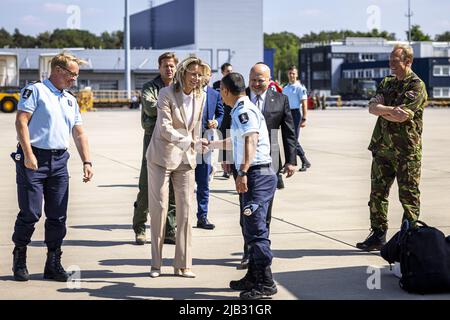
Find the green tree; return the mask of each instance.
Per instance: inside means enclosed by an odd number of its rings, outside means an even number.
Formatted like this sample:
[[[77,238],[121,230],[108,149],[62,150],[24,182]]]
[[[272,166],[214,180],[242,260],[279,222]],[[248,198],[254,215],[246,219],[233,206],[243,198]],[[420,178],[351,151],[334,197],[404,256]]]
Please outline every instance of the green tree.
[[[14,41],[12,37],[8,31],[3,28],[1,29],[0,30],[0,48],[7,47],[13,47],[14,45]]]
[[[438,41],[445,41],[449,42],[450,40],[450,31],[448,31],[444,33],[439,35],[436,35],[435,40]]]
[[[14,46],[18,48],[33,48],[37,46],[37,43],[35,38],[31,36],[24,35],[16,28],[12,37],[13,38]]]
[[[411,41],[431,41],[431,38],[428,34],[424,34],[421,29],[419,25],[412,25],[411,30]],[[406,30],[407,38],[409,37],[409,32],[407,31]]]

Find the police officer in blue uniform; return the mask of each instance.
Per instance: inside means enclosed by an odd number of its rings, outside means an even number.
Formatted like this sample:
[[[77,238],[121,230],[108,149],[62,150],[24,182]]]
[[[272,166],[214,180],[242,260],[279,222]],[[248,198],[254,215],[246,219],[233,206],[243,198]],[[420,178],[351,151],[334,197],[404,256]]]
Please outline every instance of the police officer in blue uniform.
[[[27,246],[30,242],[36,224],[41,217],[43,200],[45,201],[44,211],[46,216],[45,227],[45,242],[48,249],[44,272],[44,278],[62,282],[68,281],[69,276],[61,265],[61,246],[66,233],[66,224],[69,187],[69,176],[67,167],[69,142],[71,133],[83,163],[84,183],[92,179],[93,173],[87,137],[83,129],[79,107],[76,99],[67,89],[72,87],[79,75],[79,67],[83,61],[68,53],[62,53],[55,56],[51,62],[51,75],[47,80],[29,85],[22,91],[16,119],[16,127],[19,143],[17,151],[11,155],[16,163],[16,176],[18,195],[18,202],[20,210],[16,220],[12,239],[15,245],[13,253],[13,272],[15,281],[28,281],[30,277],[26,265]]]
[[[241,195],[240,199],[243,212],[241,212],[245,242],[249,245],[249,263],[247,274],[240,280],[230,282],[230,288],[241,291],[240,298],[246,300],[254,300],[273,295],[277,293],[277,288],[272,276],[271,265],[273,256],[270,248],[269,231],[266,221],[269,204],[275,193],[277,182],[277,177],[271,163],[269,135],[263,114],[248,98],[245,91],[246,87],[243,75],[236,73],[231,73],[222,79],[221,86],[221,93],[224,103],[233,107],[231,114],[231,137],[225,140],[209,142],[209,148],[232,148],[234,164],[238,170],[238,175],[236,181],[236,190]]]

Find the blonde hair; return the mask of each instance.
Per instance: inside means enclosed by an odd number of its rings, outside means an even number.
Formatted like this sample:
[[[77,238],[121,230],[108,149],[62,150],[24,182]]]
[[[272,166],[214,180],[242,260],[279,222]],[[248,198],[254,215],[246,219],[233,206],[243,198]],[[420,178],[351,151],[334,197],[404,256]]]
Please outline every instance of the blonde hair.
[[[202,60],[194,56],[192,56],[185,59],[178,64],[177,69],[175,74],[174,85],[175,90],[178,91],[182,90],[186,73],[189,67],[193,65],[197,65],[202,69],[201,72],[203,75],[204,64]],[[202,91],[202,81],[200,81],[199,84],[193,91],[196,96],[200,95]]]
[[[402,50],[402,57],[403,61],[410,60],[411,64],[413,62],[414,54],[413,49],[411,46],[404,44],[396,44],[394,47],[392,52],[394,52],[399,49]]]
[[[83,60],[78,58],[71,54],[67,52],[63,52],[53,57],[51,61],[51,67],[52,71],[56,66],[64,67],[62,68],[68,68],[70,62],[74,62],[78,64],[79,66],[82,65],[87,64],[87,62]]]
[[[208,84],[208,83],[205,78],[208,73],[210,78],[212,73],[211,67],[207,63],[203,62],[202,66],[203,70],[203,74],[204,78],[202,80],[202,85],[205,86]]]

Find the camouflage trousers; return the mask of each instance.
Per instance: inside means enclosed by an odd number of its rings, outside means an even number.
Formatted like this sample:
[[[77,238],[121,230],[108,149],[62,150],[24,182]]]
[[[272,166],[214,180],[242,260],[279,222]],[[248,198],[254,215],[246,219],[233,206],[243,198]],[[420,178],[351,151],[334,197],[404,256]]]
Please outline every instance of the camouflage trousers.
[[[400,158],[391,152],[378,151],[373,157],[371,173],[371,191],[369,204],[371,225],[372,229],[388,230],[388,198],[391,186],[396,178],[399,190],[399,199],[402,205],[404,211],[402,221],[406,219],[414,226],[419,217],[420,211],[420,194],[419,187],[421,171],[421,161],[416,159],[415,160]]]
[[[147,221],[149,212],[148,203],[148,176],[147,167],[146,152],[151,140],[151,135],[145,134],[143,142],[143,154],[139,182],[139,191],[134,205],[133,226],[135,233],[139,233],[145,231],[145,224]],[[175,237],[176,233],[176,212],[174,190],[173,191],[172,181],[169,184],[169,206],[167,219],[165,237]]]

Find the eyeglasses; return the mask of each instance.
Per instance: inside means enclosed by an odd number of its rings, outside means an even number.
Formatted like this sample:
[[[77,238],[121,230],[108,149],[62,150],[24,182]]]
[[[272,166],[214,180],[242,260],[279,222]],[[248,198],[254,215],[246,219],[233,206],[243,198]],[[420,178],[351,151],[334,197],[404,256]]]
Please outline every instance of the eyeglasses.
[[[67,72],[70,77],[74,78],[78,78],[79,76],[79,74],[71,71],[65,67],[58,65],[58,67],[59,67]]]

